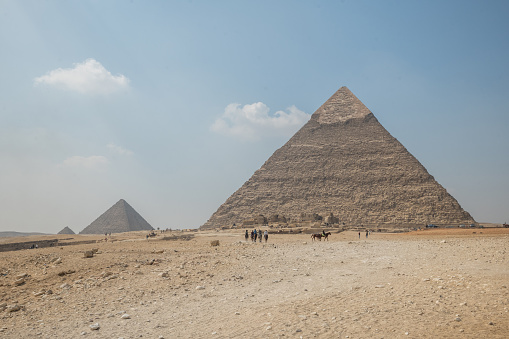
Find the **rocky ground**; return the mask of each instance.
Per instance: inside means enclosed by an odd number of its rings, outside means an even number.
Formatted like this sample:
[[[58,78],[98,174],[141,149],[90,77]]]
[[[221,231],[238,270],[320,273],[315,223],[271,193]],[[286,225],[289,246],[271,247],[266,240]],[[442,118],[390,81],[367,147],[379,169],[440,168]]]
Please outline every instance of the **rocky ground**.
[[[509,331],[509,229],[439,229],[400,234],[371,234],[368,238],[355,232],[333,233],[329,242],[312,242],[309,235],[270,235],[268,244],[245,242],[242,232],[197,232],[191,240],[170,238],[170,232],[146,241],[144,232],[114,235],[108,241],[93,244],[45,248],[0,253],[0,338],[281,338],[412,338],[435,337],[458,338],[507,338]],[[84,252],[96,248],[92,258],[84,258]],[[71,238],[80,241],[94,236],[76,235]],[[219,240],[219,246],[211,246],[211,240]]]

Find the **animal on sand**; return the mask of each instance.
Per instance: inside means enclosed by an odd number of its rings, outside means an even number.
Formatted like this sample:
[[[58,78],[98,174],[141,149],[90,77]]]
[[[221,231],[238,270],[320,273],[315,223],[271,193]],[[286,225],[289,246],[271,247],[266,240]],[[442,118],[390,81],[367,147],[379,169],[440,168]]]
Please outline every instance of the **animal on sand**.
[[[331,235],[331,232],[325,232],[327,233],[319,234],[321,233],[313,234],[311,236],[312,241],[315,241],[313,240],[318,239],[320,242],[322,237],[326,240],[328,241],[328,236]]]

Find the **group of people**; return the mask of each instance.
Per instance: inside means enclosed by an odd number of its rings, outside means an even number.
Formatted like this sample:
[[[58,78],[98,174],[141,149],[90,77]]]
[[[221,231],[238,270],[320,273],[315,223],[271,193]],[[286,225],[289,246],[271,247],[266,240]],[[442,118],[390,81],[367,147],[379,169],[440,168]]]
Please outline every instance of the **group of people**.
[[[256,242],[258,238],[260,243],[262,242],[262,235],[265,240],[266,243],[268,240],[268,231],[266,230],[262,233],[263,232],[259,229],[259,230],[253,229],[250,234],[252,242]],[[246,242],[247,242],[249,238],[249,234],[247,229],[245,232],[245,238]]]
[[[368,237],[371,233],[371,232],[370,230],[366,230],[365,233],[365,237],[368,238]],[[358,232],[359,240],[361,236],[361,232]]]

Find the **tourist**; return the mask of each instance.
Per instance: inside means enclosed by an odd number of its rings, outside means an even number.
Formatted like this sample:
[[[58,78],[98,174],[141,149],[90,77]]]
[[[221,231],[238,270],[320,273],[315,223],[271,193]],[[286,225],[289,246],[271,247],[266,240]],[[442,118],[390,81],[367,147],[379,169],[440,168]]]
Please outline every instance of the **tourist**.
[[[359,231],[358,234],[359,240],[360,238],[361,233]]]
[[[369,231],[367,229],[366,232],[366,238],[368,238]]]
[[[258,232],[259,236],[259,241],[261,244],[262,240],[262,232],[259,228]]]
[[[246,230],[245,233],[245,241],[247,242],[249,237],[248,230]]]
[[[265,230],[264,235],[265,243],[267,243],[268,237],[268,232],[269,231]]]
[[[254,231],[254,236],[253,240],[256,244],[257,236],[257,231],[255,228],[254,230],[253,233]]]

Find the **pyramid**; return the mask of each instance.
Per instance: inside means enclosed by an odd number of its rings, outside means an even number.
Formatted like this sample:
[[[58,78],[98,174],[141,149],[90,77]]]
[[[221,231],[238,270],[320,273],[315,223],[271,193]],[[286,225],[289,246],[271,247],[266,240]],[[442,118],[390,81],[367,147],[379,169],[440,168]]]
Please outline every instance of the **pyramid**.
[[[420,162],[397,140],[388,133],[366,106],[347,87],[342,87],[313,114],[310,119],[288,142],[274,153],[252,177],[227,199],[201,228],[206,229],[241,224],[247,220],[258,220],[260,215],[275,221],[281,216],[292,222],[302,221],[306,215],[329,216],[331,212],[341,224],[362,226],[423,226],[427,224],[465,224],[476,222],[445,189],[431,176]]]
[[[74,236],[75,232],[73,230],[66,226],[65,228],[64,228],[59,232],[56,234],[73,234]]]
[[[79,234],[95,234],[116,233],[145,230],[153,230],[153,227],[124,200],[121,199],[83,230]]]

